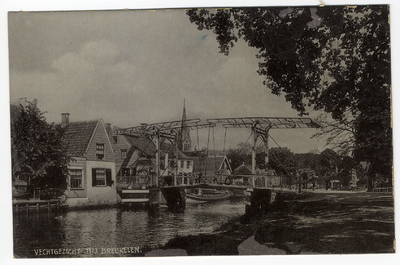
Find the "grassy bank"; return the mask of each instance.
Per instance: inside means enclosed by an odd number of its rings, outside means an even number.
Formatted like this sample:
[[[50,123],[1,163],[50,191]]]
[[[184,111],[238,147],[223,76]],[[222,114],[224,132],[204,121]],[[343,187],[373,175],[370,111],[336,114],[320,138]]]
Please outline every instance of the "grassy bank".
[[[238,246],[249,237],[253,236],[257,244],[283,250],[288,254],[303,254],[308,253],[331,254],[378,253],[394,253],[394,203],[392,193],[343,192],[309,193],[304,199],[290,200],[285,202],[280,208],[262,215],[246,216],[232,220],[222,226],[213,234],[203,234],[195,236],[188,236],[173,238],[162,249],[184,249],[188,255],[239,255]]]

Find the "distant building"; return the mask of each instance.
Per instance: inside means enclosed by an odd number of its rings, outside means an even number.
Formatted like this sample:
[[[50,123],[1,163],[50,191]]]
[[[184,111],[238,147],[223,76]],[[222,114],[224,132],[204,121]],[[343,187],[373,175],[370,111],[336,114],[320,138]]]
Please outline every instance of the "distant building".
[[[87,121],[69,122],[69,113],[63,113],[61,126],[66,128],[64,140],[67,146],[67,152],[73,159],[68,168],[69,172],[68,188],[66,192],[68,197],[68,205],[73,206],[104,205],[115,204],[117,198],[115,184],[115,156],[107,131],[105,123],[102,119]]]
[[[135,188],[143,188],[157,185],[156,166],[156,148],[155,144],[150,138],[137,135],[113,135],[111,140],[113,148],[115,152],[116,158],[117,186],[120,188],[128,187]],[[194,178],[193,173],[193,159],[187,156],[178,150],[178,160],[175,159],[175,148],[170,144],[163,142],[160,146],[160,169],[159,173],[161,185],[163,184],[172,185],[173,175],[177,172],[177,182],[185,184],[189,182],[188,178]]]
[[[182,152],[192,151],[192,145],[190,132],[190,128],[188,128],[184,127],[185,123],[185,122],[187,119],[186,115],[185,102],[184,103],[182,118],[183,124],[181,134],[179,138],[179,150],[184,151]]]
[[[152,177],[155,173],[155,165],[152,160],[154,157],[156,149],[155,145],[149,137],[144,137],[132,135],[112,135],[112,132],[109,132],[113,148],[115,152],[116,158],[117,186],[121,183],[131,184],[131,188],[140,188],[153,185],[152,181],[156,181]]]
[[[248,186],[252,185],[253,177],[254,179],[254,185],[257,187],[276,187],[281,185],[281,177],[277,175],[273,169],[264,170],[266,169],[257,169],[254,175],[252,174],[252,170],[243,163],[242,165],[233,170],[233,174],[229,178],[230,182],[234,185],[241,185]]]

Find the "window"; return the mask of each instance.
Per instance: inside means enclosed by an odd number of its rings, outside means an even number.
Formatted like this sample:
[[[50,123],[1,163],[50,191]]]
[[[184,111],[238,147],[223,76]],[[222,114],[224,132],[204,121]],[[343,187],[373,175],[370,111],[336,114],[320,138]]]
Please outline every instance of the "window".
[[[127,157],[127,149],[122,149],[121,152],[121,158],[124,159]]]
[[[180,168],[183,169],[184,167],[184,162],[182,159],[180,162]]]
[[[105,169],[96,169],[96,186],[104,186],[105,184]]]
[[[70,185],[71,189],[79,189],[83,188],[82,183],[82,170],[80,169],[71,169],[69,170],[70,180]]]
[[[111,173],[111,169],[103,168],[92,168],[92,186],[112,186],[113,183]]]
[[[191,164],[191,162],[189,161],[187,161],[186,168],[189,169]]]
[[[101,160],[102,159],[104,158],[104,144],[96,144],[96,158]]]

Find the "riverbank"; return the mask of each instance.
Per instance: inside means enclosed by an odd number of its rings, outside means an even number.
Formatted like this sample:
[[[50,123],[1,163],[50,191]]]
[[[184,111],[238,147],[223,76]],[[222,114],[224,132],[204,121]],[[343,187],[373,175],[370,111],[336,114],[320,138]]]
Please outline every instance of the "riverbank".
[[[261,216],[245,216],[231,220],[223,225],[212,234],[202,234],[195,236],[176,237],[163,246],[162,250],[174,249],[179,251],[175,252],[178,256],[186,252],[189,256],[216,255],[230,255],[309,254],[319,254],[394,253],[395,232],[394,227],[394,202],[392,193],[369,193],[363,192],[318,192],[306,193],[305,198],[287,201],[280,208]]]

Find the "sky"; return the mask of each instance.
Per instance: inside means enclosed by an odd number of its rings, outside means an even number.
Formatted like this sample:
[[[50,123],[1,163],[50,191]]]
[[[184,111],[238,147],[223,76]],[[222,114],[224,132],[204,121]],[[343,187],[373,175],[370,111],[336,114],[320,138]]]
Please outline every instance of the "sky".
[[[210,118],[241,117],[297,117],[297,113],[284,98],[273,95],[263,83],[263,77],[256,72],[258,68],[257,50],[250,47],[242,40],[237,43],[228,56],[219,53],[218,44],[213,33],[205,30],[199,31],[195,24],[190,23],[184,9],[148,11],[150,10],[74,12],[11,12],[8,17],[9,33],[10,102],[14,103],[24,96],[29,100],[37,99],[39,108],[47,112],[45,116],[48,122],[60,122],[62,112],[70,113],[70,121],[80,121],[101,118],[106,122],[121,128],[136,126],[140,124],[177,120],[181,119],[184,101],[186,106],[187,118],[199,118],[204,122]],[[271,130],[270,135],[280,146],[289,148],[295,152],[308,152],[313,149],[325,149],[324,142],[309,138],[316,129],[298,129],[294,130]],[[219,127],[209,133],[207,129],[192,132],[192,146],[197,148],[224,149],[225,131]],[[238,142],[246,142],[250,134],[250,129],[228,129],[225,148],[236,147]],[[277,147],[273,140],[271,147]],[[317,113],[311,113],[311,117],[315,117]]]

